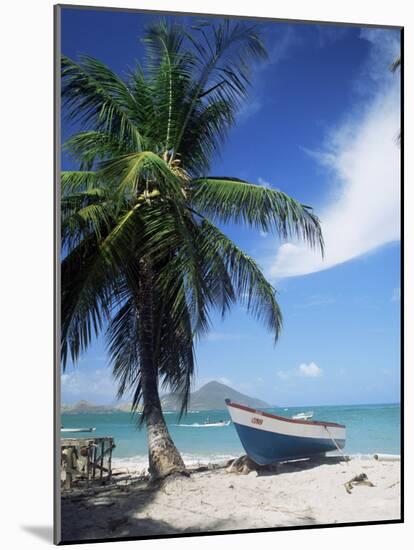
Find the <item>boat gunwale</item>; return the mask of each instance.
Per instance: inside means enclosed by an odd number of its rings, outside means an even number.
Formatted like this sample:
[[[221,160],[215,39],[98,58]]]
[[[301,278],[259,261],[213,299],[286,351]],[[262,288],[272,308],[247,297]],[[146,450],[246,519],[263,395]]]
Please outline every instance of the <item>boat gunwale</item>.
[[[324,426],[337,427],[346,429],[346,426],[338,423],[321,421],[303,420],[297,419],[293,419],[276,415],[255,409],[233,402],[229,399],[225,400],[227,406],[232,406],[255,414],[260,415],[281,421],[290,422],[290,423],[299,424],[311,425]]]

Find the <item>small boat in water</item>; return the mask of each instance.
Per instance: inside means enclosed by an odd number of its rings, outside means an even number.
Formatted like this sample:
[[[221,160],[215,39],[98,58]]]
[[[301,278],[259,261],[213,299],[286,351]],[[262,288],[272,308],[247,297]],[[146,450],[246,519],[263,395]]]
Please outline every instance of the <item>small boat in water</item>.
[[[206,421],[204,421],[203,426],[210,427],[217,427],[228,426],[230,423],[230,421],[226,421],[222,420],[216,422],[212,422],[210,421],[210,417],[207,417]]]
[[[277,462],[311,457],[335,450],[344,449],[346,438],[346,427],[340,424],[329,422],[287,418],[256,410],[226,399],[225,402],[243,447],[250,458],[259,465],[265,465]]]
[[[299,420],[308,420],[312,418],[314,414],[313,411],[309,411],[307,412],[302,412],[292,416],[292,419]]]

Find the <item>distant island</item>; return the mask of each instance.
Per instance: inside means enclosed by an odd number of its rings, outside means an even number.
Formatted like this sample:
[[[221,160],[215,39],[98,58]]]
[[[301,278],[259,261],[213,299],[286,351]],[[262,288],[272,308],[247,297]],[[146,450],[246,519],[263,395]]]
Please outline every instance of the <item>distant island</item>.
[[[131,403],[124,403],[113,405],[97,405],[92,403],[85,400],[81,400],[71,405],[67,405],[63,404],[61,407],[61,414],[108,414],[120,412],[130,412],[131,408]]]
[[[225,407],[224,399],[228,398],[235,402],[239,402],[253,408],[269,408],[272,406],[259,399],[245,395],[224,384],[214,381],[212,381],[202,386],[199,390],[192,393],[190,397],[189,410],[205,411],[206,410],[223,410]],[[61,414],[107,414],[123,412],[129,413],[131,409],[131,403],[122,403],[114,405],[96,405],[87,401],[83,400],[71,405],[62,405],[61,410]],[[180,403],[179,396],[173,393],[169,393],[161,397],[161,403],[164,411],[173,412],[180,410]]]

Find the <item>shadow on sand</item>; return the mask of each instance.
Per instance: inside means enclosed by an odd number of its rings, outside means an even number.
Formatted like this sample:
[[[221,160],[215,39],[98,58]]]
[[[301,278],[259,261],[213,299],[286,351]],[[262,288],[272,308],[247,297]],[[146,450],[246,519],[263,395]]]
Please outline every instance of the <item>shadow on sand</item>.
[[[166,489],[163,485],[151,485],[146,480],[130,486],[118,486],[111,490],[89,495],[84,494],[68,495],[62,499],[62,541],[67,542],[98,540],[116,538],[150,537],[199,532],[193,524],[186,528],[179,527],[154,516],[150,517],[146,510],[156,497],[159,492]],[[276,476],[280,474],[309,470],[324,465],[346,463],[342,456],[322,456],[311,459],[293,461],[267,467],[257,467],[258,476]],[[291,518],[290,524],[310,525],[316,523],[311,513],[305,510]],[[229,527],[228,518],[212,521],[206,530],[206,522],[200,532],[213,531],[228,531]],[[176,493],[181,494],[182,488],[176,485],[175,479],[166,487],[170,494]],[[186,479],[179,478],[178,483],[186,483]],[[36,533],[41,537],[41,529]]]
[[[66,497],[62,499],[62,541],[69,542],[114,538],[135,537],[150,537],[156,535],[167,535],[185,532],[164,521],[145,516],[145,508],[153,501],[161,487],[144,482],[133,487],[118,488],[111,492],[89,496]],[[140,513],[142,517],[137,517]]]
[[[276,464],[268,467],[259,467],[257,470],[259,476],[272,476],[287,473],[310,470],[323,465],[333,465],[341,463],[347,464],[347,460],[340,456],[319,456],[307,459],[303,459]]]

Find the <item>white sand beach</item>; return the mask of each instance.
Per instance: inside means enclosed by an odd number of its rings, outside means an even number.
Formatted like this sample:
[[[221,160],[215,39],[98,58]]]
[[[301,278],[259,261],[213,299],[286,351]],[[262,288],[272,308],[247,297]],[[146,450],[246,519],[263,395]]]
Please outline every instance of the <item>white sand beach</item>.
[[[353,458],[347,462],[339,457],[327,457],[316,460],[285,463],[272,470],[253,470],[246,474],[232,472],[224,464],[194,469],[189,477],[174,477],[159,485],[153,486],[133,468],[115,468],[114,483],[107,487],[73,491],[62,496],[62,536],[65,541],[119,537],[134,537],[198,532],[236,530],[386,520],[398,520],[400,516],[400,461],[384,462],[368,458]],[[351,486],[348,493],[344,484],[359,474],[366,474],[367,481]]]

